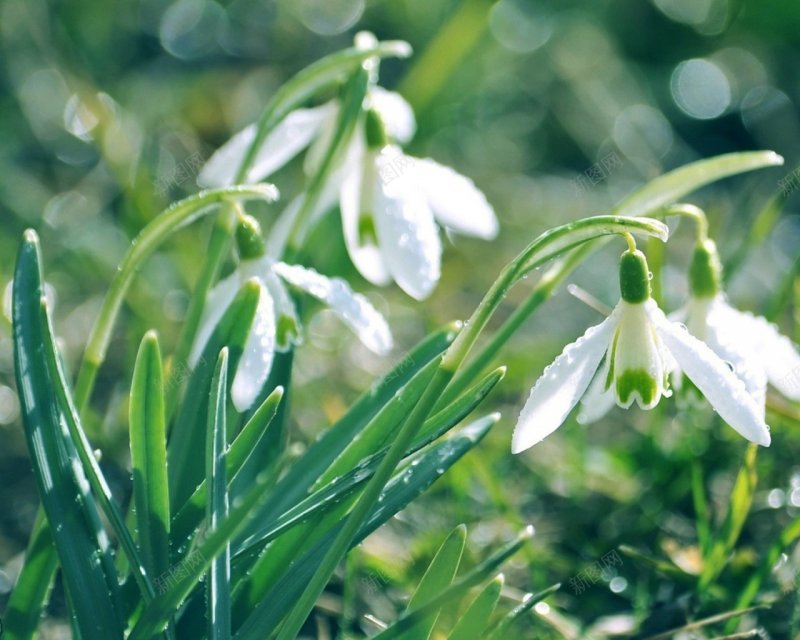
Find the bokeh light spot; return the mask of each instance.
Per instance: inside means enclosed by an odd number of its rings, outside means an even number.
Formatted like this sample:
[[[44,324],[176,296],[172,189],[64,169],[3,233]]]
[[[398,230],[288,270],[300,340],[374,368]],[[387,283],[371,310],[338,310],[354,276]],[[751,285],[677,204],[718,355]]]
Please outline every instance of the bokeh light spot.
[[[676,103],[685,113],[694,118],[701,119],[712,119],[720,116],[727,110],[731,103],[731,89],[729,81],[722,70],[716,64],[704,59],[692,59],[680,63],[672,74],[671,83],[672,96]]]

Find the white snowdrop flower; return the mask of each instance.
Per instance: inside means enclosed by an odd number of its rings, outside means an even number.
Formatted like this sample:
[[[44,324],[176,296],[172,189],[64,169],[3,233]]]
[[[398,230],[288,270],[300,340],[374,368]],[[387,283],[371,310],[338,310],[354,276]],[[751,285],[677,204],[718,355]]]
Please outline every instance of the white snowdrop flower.
[[[287,115],[265,138],[255,153],[254,159],[242,182],[248,184],[262,181],[281,168],[306,148],[310,148],[305,161],[306,173],[313,173],[333,137],[340,110],[338,98],[316,107],[296,109]],[[256,136],[257,125],[253,123],[239,132],[217,150],[201,169],[197,181],[200,186],[205,188],[229,186],[233,184],[238,170]],[[386,123],[388,133],[402,145],[410,141],[416,131],[416,124],[412,108],[401,95],[373,85],[368,91],[365,106],[377,110]]]
[[[346,154],[343,166],[340,170],[341,184],[339,199],[344,235],[350,257],[361,274],[373,284],[385,285],[393,280],[407,293],[417,299],[423,299],[429,295],[440,277],[442,247],[437,222],[449,230],[486,239],[493,239],[498,231],[498,223],[492,208],[481,191],[469,179],[430,159],[420,159],[407,155],[397,146],[390,144],[381,114],[374,110],[368,110],[364,128],[356,131]]]
[[[196,364],[214,329],[244,284],[249,281],[256,282],[261,291],[254,319],[232,385],[231,396],[237,410],[243,412],[253,404],[268,376],[276,350],[284,352],[301,341],[301,331],[296,309],[286,285],[296,287],[327,305],[357,336],[366,347],[380,355],[388,353],[393,347],[393,339],[388,325],[383,317],[363,295],[353,292],[346,282],[338,278],[328,278],[309,268],[275,261],[264,253],[264,245],[255,221],[245,215],[239,229],[245,228],[244,233],[237,233],[241,260],[236,270],[229,276],[218,283],[209,293],[200,327],[190,358],[190,365]]]
[[[566,348],[544,372],[533,388],[518,420],[513,436],[512,451],[517,454],[536,444],[559,427],[582,397],[585,420],[595,419],[615,403],[627,409],[635,402],[643,409],[652,409],[663,396],[669,396],[668,376],[676,364],[702,393],[723,419],[748,440],[763,446],[769,446],[770,435],[760,407],[728,365],[704,343],[689,333],[684,326],[668,320],[650,296],[649,272],[644,254],[632,249],[623,253],[620,262],[621,299],[609,317]]]
[[[713,241],[704,238],[696,245],[689,273],[691,296],[687,305],[671,317],[685,323],[690,333],[703,341],[718,355],[733,366],[736,373],[745,383],[750,392],[764,411],[767,383],[772,384],[781,394],[794,401],[800,401],[800,354],[790,339],[780,334],[777,327],[762,317],[735,309],[727,301],[721,287],[721,267],[716,247]]]

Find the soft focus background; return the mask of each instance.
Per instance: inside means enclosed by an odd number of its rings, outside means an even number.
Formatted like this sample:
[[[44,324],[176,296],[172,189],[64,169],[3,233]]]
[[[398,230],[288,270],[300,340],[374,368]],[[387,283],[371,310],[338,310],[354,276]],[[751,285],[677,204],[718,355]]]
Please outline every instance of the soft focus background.
[[[375,292],[356,274],[343,249],[336,212],[331,212],[314,235],[305,259],[326,274],[345,276],[388,315],[403,350],[439,324],[468,315],[505,262],[545,228],[582,216],[605,211],[638,184],[688,161],[730,151],[770,148],[786,157],[786,166],[728,180],[691,197],[707,210],[723,257],[734,261],[730,293],[738,306],[767,314],[798,340],[798,198],[780,190],[800,160],[800,4],[794,0],[584,0],[278,0],[143,0],[75,2],[7,0],[0,7],[0,292],[6,291],[21,231],[31,225],[41,234],[48,283],[56,302],[56,326],[68,364],[73,371],[102,296],[131,238],[169,202],[194,192],[197,165],[233,133],[256,118],[268,97],[292,74],[327,53],[350,45],[355,32],[367,28],[383,39],[406,39],[416,49],[413,59],[382,64],[381,84],[401,92],[415,107],[419,127],[409,151],[449,164],[475,180],[496,207],[503,231],[493,244],[453,236],[447,244],[443,279],[429,302],[416,303],[394,288]],[[690,573],[696,568],[696,537],[691,492],[692,473],[701,473],[714,514],[723,517],[746,443],[708,411],[689,412],[669,401],[653,412],[614,410],[603,422],[584,428],[571,419],[559,432],[518,458],[509,454],[511,428],[528,389],[552,357],[602,316],[563,290],[536,314],[496,363],[510,365],[507,377],[483,408],[505,416],[486,441],[422,498],[358,550],[358,598],[346,610],[358,629],[364,614],[391,620],[448,530],[460,522],[468,523],[471,559],[530,521],[537,530],[533,541],[506,572],[509,596],[563,582],[564,588],[531,616],[526,637],[577,637],[591,627],[594,638],[627,631],[636,619],[654,630],[681,624],[688,614],[730,611],[745,580],[784,527],[800,515],[800,424],[797,407],[772,399],[773,447],[758,453],[759,488],[734,559],[700,609],[689,587],[631,556],[582,594],[571,589],[568,580],[623,544],[653,558],[671,560]],[[202,260],[208,228],[198,224],[184,231],[144,268],[131,294],[95,395],[95,428],[105,470],[125,497],[127,453],[126,396],[136,348],[145,329],[156,327],[169,353]],[[292,430],[299,447],[326,427],[389,363],[368,354],[337,322],[310,307],[306,343],[297,360]],[[0,321],[0,611],[16,576],[37,502],[15,401],[7,309]],[[785,638],[795,601],[796,559],[784,556],[758,597],[778,600],[771,612],[757,614],[768,638]],[[659,275],[665,307],[673,311],[683,300],[692,229],[676,229]],[[608,306],[617,301],[616,242],[570,278]],[[274,177],[286,200],[302,186],[298,161]],[[500,315],[508,314],[526,294],[524,285],[511,293]],[[751,226],[773,195],[784,209],[760,216],[756,234]],[[58,590],[49,614],[57,621],[65,612]],[[256,211],[266,228],[282,208]]]

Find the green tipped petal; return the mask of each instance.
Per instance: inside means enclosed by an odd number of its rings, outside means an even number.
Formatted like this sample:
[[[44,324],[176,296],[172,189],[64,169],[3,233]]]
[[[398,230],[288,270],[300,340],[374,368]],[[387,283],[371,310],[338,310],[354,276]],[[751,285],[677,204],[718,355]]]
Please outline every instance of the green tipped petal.
[[[619,403],[624,406],[630,406],[635,398],[641,406],[648,406],[653,404],[657,400],[659,393],[657,381],[652,376],[649,372],[643,369],[631,369],[623,372],[618,375],[616,379],[616,392]]]

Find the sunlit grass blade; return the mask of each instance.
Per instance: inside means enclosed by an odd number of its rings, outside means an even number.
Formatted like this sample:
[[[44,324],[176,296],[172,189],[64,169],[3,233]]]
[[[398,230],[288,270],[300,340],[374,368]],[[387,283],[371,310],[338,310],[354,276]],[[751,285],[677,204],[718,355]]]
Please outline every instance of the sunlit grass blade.
[[[248,572],[247,595],[249,606],[254,605],[263,593],[256,585],[268,585],[287,568],[293,558],[299,555],[339,521],[352,502],[347,500],[361,484],[368,480],[377,468],[388,449],[383,448],[319,489],[275,520],[249,536],[238,545],[236,554],[248,553],[258,555],[257,563]],[[473,411],[503,376],[505,371],[501,368],[491,374],[444,410],[429,418],[407,452],[409,456],[443,435]],[[296,525],[298,530],[289,532],[272,547],[261,553],[263,546]],[[315,517],[316,513],[333,510],[323,518]]]
[[[152,578],[162,576],[170,566],[169,547],[170,515],[166,452],[166,435],[164,391],[161,354],[156,334],[149,331],[142,340],[135,364],[131,388],[129,414],[131,460],[133,476],[133,500],[135,507],[138,538],[142,553],[142,559],[148,574]]]
[[[430,600],[420,607],[406,612],[389,628],[374,636],[374,640],[387,640],[402,637],[400,634],[412,628],[421,620],[428,616],[431,612],[436,611],[457,601],[469,590],[490,578],[506,560],[517,552],[533,535],[533,527],[528,527],[511,542],[507,544],[465,575],[453,583]]]
[[[710,552],[704,560],[703,568],[698,584],[698,591],[703,592],[722,571],[728,559],[729,554],[736,544],[750,509],[757,482],[756,460],[757,454],[757,445],[749,444],[743,462],[734,484],[727,513],[719,534],[711,545]]]
[[[756,215],[746,235],[734,252],[724,261],[723,276],[723,281],[728,284],[744,263],[750,253],[765,241],[781,217],[787,198],[787,192],[781,190],[769,199]]]
[[[72,616],[85,637],[122,638],[124,626],[119,614],[117,578],[110,554],[109,542],[101,523],[99,511],[82,465],[74,463],[78,460],[75,445],[69,437],[64,408],[59,403],[55,391],[54,372],[48,367],[43,346],[47,340],[43,289],[37,237],[32,231],[26,231],[18,257],[13,292],[13,313],[16,371],[25,433],[42,502],[58,553],[65,583],[73,599]]]
[[[172,614],[195,588],[201,577],[208,569],[212,560],[223,551],[253,512],[264,494],[264,487],[273,480],[269,472],[259,476],[247,492],[232,504],[228,517],[223,520],[216,529],[207,533],[198,543],[181,563],[179,575],[175,575],[170,588],[165,592],[157,596],[147,607],[129,636],[127,640],[149,640],[155,634],[163,630]]]
[[[205,443],[205,430],[197,426],[206,424],[209,399],[209,393],[214,364],[222,347],[228,347],[230,366],[236,368],[252,324],[260,296],[260,286],[254,282],[246,282],[214,330],[191,374],[177,417],[169,435],[168,460],[170,471],[170,503],[174,509],[188,500],[203,479],[203,468],[196,461],[204,459]]]
[[[475,421],[445,440],[433,446],[411,465],[396,474],[384,490],[381,498],[359,530],[351,546],[355,546],[418,497],[468,452],[478,445],[499,418],[497,413]],[[262,640],[264,629],[276,629],[293,605],[324,556],[336,534],[333,530],[303,556],[296,559],[291,572],[284,575],[254,604],[246,620],[234,636],[236,640]]]
[[[206,441],[206,484],[208,495],[206,503],[206,527],[208,532],[215,531],[228,516],[229,507],[228,500],[225,455],[227,444],[227,427],[226,422],[228,353],[227,348],[222,348],[212,380]],[[210,640],[229,640],[231,632],[230,581],[230,540],[211,562],[206,584],[208,615],[208,632]]]
[[[361,461],[349,471],[326,484],[280,516],[273,522],[241,542],[237,551],[237,555],[255,547],[259,549],[298,523],[308,523],[308,531],[326,529],[325,525],[311,518],[316,512],[338,505],[358,487],[370,477],[387,451],[385,447]],[[505,371],[503,367],[490,374],[480,383],[461,396],[456,402],[430,418],[420,431],[419,435],[409,448],[407,455],[411,455],[441,437],[470,414],[502,378]],[[307,541],[308,533],[304,532],[300,537]],[[260,562],[266,562],[266,555],[263,555]],[[252,573],[259,573],[254,569]]]
[[[309,447],[301,459],[291,466],[270,494],[270,500],[264,504],[264,512],[259,514],[259,521],[276,518],[305,497],[309,489],[358,434],[410,379],[451,344],[457,332],[457,325],[449,325],[425,337],[423,341],[401,359],[393,369],[366,391],[334,425],[322,431],[321,437]]]
[[[558,583],[536,594],[526,594],[520,604],[498,621],[489,634],[486,640],[504,640],[511,637],[510,630],[513,624],[532,609],[535,605],[560,589],[562,584]]]
[[[407,612],[417,609],[429,602],[443,590],[451,584],[458,570],[466,541],[466,535],[467,531],[465,525],[458,525],[443,542],[420,581],[406,609]],[[425,618],[420,620],[413,626],[397,637],[406,640],[428,640],[436,624],[440,611],[435,609]]]
[[[229,486],[236,477],[243,465],[252,453],[257,443],[264,437],[271,425],[283,397],[283,387],[277,387],[259,407],[234,440],[225,456],[225,467],[227,477],[231,479]],[[189,537],[201,521],[205,510],[207,492],[206,487],[206,480],[204,479],[173,519],[172,532],[175,542],[179,545]]]
[[[58,558],[50,530],[45,521],[43,512],[39,510],[28,547],[25,552],[25,562],[7,604],[3,618],[4,640],[29,640],[33,638],[39,625],[44,604],[52,588],[54,575],[58,566]]]
[[[783,158],[773,151],[752,151],[726,154],[700,160],[680,167],[652,180],[626,197],[613,208],[612,213],[627,216],[641,216],[653,212],[666,205],[676,202],[688,194],[706,185],[724,178],[745,172],[783,164]]]
[[[770,608],[766,606],[757,606],[746,609],[735,610],[715,615],[683,625],[655,635],[648,636],[642,640],[669,640],[676,637],[682,637],[686,634],[690,634],[711,625],[720,623],[758,611]]]
[[[488,627],[493,613],[497,605],[504,582],[504,578],[501,573],[483,589],[469,605],[448,637],[448,640],[482,640],[485,636],[484,632]]]

